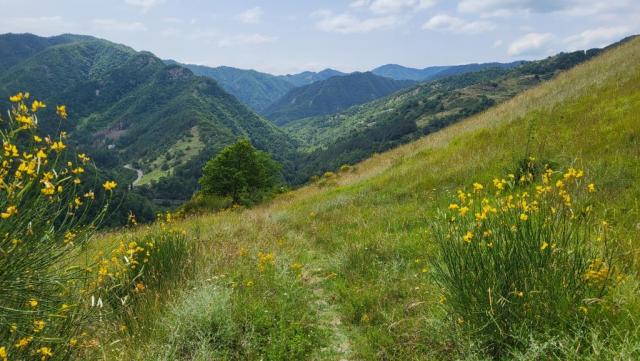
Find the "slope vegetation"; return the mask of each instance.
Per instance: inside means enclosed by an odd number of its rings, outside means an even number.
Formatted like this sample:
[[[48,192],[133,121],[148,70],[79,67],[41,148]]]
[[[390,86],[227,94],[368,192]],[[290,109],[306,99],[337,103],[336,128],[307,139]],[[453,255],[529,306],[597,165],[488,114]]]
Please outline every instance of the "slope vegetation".
[[[491,68],[512,68],[522,64],[522,61],[507,63],[499,63],[495,62],[491,63],[471,64],[448,66],[434,66],[421,69],[411,68],[395,64],[390,64],[384,65],[372,70],[374,74],[398,80],[402,80],[427,81],[440,79],[448,76],[461,74],[478,71]]]
[[[378,76],[369,72],[367,73],[356,73],[331,78],[293,89],[280,99],[265,110],[264,115],[278,125],[287,124],[290,120],[335,113],[351,106],[368,102],[395,92],[401,89],[409,87],[416,83],[409,81],[398,81]]]
[[[544,159],[560,168],[581,167],[599,190],[594,194],[595,218],[608,220],[610,234],[621,248],[625,275],[613,295],[612,308],[622,310],[615,322],[596,316],[594,328],[574,339],[555,334],[525,340],[524,346],[511,350],[508,359],[637,359],[640,340],[636,325],[638,312],[637,287],[640,199],[640,39],[635,39],[478,115],[466,119],[412,143],[373,157],[338,176],[331,176],[321,185],[312,185],[284,195],[269,204],[250,210],[237,210],[187,219],[173,224],[196,243],[199,250],[192,255],[197,271],[177,290],[150,290],[149,301],[171,294],[170,302],[149,302],[154,306],[137,317],[146,317],[145,328],[123,339],[120,333],[105,337],[101,353],[129,359],[217,359],[414,360],[493,359],[475,340],[474,336],[460,332],[464,320],[448,318],[441,305],[440,291],[431,279],[428,261],[436,257],[429,224],[441,208],[447,208],[456,190],[477,182],[488,184],[494,179],[514,170],[522,158]],[[113,235],[112,241],[139,239],[157,228]]]

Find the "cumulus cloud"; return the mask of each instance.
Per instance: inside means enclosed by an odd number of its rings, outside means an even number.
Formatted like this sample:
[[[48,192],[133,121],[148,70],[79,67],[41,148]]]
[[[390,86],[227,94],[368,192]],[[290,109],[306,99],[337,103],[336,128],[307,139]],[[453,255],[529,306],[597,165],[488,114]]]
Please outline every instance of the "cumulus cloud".
[[[538,54],[544,51],[552,39],[553,41],[553,35],[550,33],[528,33],[522,37],[512,42],[509,46],[508,50],[508,54],[512,56],[519,55],[529,55]]]
[[[320,18],[320,20],[317,24],[318,28],[324,31],[331,32],[335,32],[344,34],[361,33],[365,33],[381,29],[390,28],[396,26],[400,23],[400,19],[395,16],[380,16],[362,19],[346,13],[339,14],[335,14],[327,10],[324,10],[314,13],[314,16]]]
[[[593,47],[602,47],[607,45],[616,40],[618,40],[625,35],[629,35],[631,33],[630,29],[624,26],[617,26],[613,27],[601,27],[584,31],[578,34],[569,37],[565,39],[565,43],[569,46],[571,50],[585,49]]]
[[[277,41],[277,37],[261,34],[257,34],[238,35],[230,36],[222,38],[218,42],[218,46],[223,47],[227,47],[243,45],[258,45],[270,43]]]
[[[11,32],[27,32],[45,36],[57,35],[63,32],[72,32],[76,31],[76,25],[60,16],[37,16],[35,17],[4,17],[0,23],[0,33]]]
[[[436,0],[356,0],[350,3],[350,7],[355,8],[367,8],[374,13],[379,14],[397,14],[409,11],[414,11],[431,7],[436,4]]]
[[[247,24],[255,24],[260,22],[263,14],[261,7],[258,6],[253,8],[248,9],[241,13],[236,16],[236,19],[241,22]]]
[[[457,33],[476,34],[494,30],[495,28],[495,24],[485,21],[466,21],[460,18],[444,14],[440,14],[432,17],[423,25],[423,29],[447,32]]]
[[[508,16],[516,12],[525,12],[544,13],[561,12],[568,15],[582,16],[614,11],[615,12],[623,11],[633,6],[633,0],[461,0],[457,7],[460,12],[467,13],[475,13],[481,16]]]
[[[144,24],[140,22],[126,22],[114,19],[94,19],[90,22],[94,27],[99,29],[108,31],[127,32],[143,32],[148,30]]]
[[[151,8],[163,2],[165,0],[125,0],[125,3],[129,5],[138,7],[143,9],[143,11],[149,10]]]

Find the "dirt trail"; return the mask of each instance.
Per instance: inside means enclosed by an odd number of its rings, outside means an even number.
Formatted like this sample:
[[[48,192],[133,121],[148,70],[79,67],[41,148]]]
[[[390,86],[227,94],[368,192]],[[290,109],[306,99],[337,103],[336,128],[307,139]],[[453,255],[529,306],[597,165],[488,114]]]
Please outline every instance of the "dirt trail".
[[[132,182],[132,186],[134,186],[135,187],[142,179],[144,175],[143,171],[142,170],[133,168],[130,164],[126,164],[128,165],[124,165],[124,168],[135,171],[137,174],[137,178]]]

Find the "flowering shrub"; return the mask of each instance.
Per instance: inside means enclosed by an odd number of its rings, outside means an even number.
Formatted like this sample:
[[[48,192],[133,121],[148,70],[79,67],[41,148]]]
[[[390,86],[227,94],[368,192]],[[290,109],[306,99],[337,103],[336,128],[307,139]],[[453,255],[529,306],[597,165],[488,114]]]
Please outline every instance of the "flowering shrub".
[[[439,260],[434,263],[433,276],[443,292],[441,302],[458,324],[476,332],[492,353],[498,354],[521,341],[520,336],[542,333],[580,332],[577,328],[583,327],[606,307],[605,295],[620,276],[614,264],[613,250],[607,238],[607,223],[594,221],[588,195],[596,191],[596,185],[584,181],[584,172],[573,168],[561,173],[547,168],[536,178],[531,173],[494,179],[491,185],[474,183],[471,190],[457,190],[457,198],[440,216],[434,227],[435,240],[439,249]]]
[[[84,278],[82,271],[71,262],[79,246],[87,241],[103,213],[89,220],[88,211],[95,199],[94,191],[81,191],[82,177],[90,160],[84,153],[74,156],[66,153],[66,133],[62,131],[54,135],[40,134],[38,112],[48,106],[39,100],[30,101],[30,93],[20,93],[10,98],[12,106],[7,119],[0,119],[0,139],[2,143],[0,154],[0,359],[30,359],[34,357],[44,360],[65,358],[77,343],[75,335],[82,318],[81,295],[78,291]],[[55,107],[59,122],[66,121],[68,114],[64,104]],[[115,182],[108,182],[104,188],[111,190],[116,187]]]

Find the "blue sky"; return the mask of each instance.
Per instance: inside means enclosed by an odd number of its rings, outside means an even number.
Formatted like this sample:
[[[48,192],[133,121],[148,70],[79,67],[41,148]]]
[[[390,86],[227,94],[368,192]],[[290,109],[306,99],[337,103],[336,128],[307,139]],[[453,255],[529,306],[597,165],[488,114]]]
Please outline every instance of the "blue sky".
[[[280,74],[331,67],[345,71],[364,71],[390,62],[414,67],[540,58],[562,51],[602,46],[628,35],[640,32],[640,0],[337,0],[321,1],[299,0],[207,0],[31,0],[27,2],[1,0],[0,32],[30,32],[40,35],[67,33],[89,34],[128,45],[138,50],[148,50],[163,58],[171,58],[179,61],[213,66],[226,65]]]

